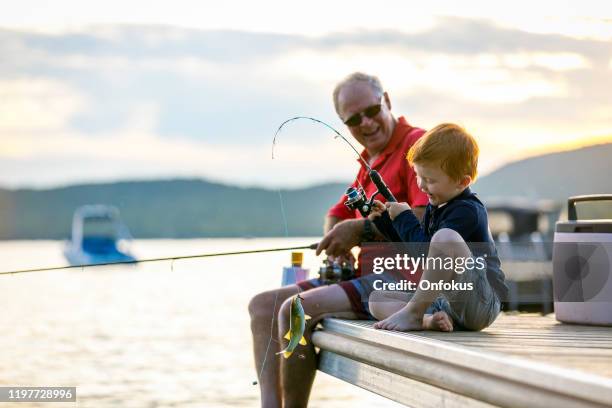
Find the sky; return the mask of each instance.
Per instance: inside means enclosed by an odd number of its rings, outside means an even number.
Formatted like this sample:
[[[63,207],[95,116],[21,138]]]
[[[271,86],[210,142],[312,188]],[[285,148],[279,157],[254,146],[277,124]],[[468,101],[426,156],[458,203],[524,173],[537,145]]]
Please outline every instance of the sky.
[[[414,126],[429,128],[441,122],[454,121],[468,128],[481,145],[480,173],[485,174],[506,163],[534,155],[612,141],[612,101],[609,90],[612,79],[612,3],[597,1],[434,2],[430,5],[392,0],[376,6],[371,2],[175,1],[170,4],[138,1],[85,2],[62,0],[47,2],[27,0],[4,5],[0,21],[0,188],[45,188],[77,183],[160,178],[195,177],[241,185],[299,187],[327,181],[350,180],[358,167],[353,152],[324,127],[307,121],[296,121],[283,128],[272,160],[272,139],[279,124],[291,117],[305,115],[322,119],[348,136],[349,132],[335,115],[330,95],[336,82],[355,70],[378,75],[391,98],[394,115],[406,117]]]

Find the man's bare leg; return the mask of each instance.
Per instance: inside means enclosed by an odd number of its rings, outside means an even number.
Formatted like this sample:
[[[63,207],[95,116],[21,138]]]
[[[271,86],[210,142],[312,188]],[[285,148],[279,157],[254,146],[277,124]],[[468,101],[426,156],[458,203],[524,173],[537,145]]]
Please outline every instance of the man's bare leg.
[[[338,284],[310,290],[301,294],[303,306],[306,314],[310,315],[312,319],[307,321],[305,336],[308,344],[304,346],[299,345],[288,359],[278,356],[281,360],[281,371],[282,399],[285,407],[290,408],[307,407],[310,392],[316,373],[316,357],[314,347],[311,341],[312,328],[324,317],[337,317],[353,319],[357,318],[351,307],[348,297],[342,288]],[[282,305],[279,315],[279,339],[283,337],[289,329],[289,317],[291,300],[286,300]],[[283,346],[287,341],[282,339]]]
[[[281,349],[278,339],[278,331],[277,316],[281,306],[286,299],[299,292],[299,288],[295,284],[281,288],[261,293],[255,296],[249,303],[249,311],[251,318],[251,327],[253,339],[253,347],[255,363],[261,395],[261,406],[267,408],[282,407],[281,396],[280,378],[279,373],[280,369],[279,360],[276,354]]]
[[[405,307],[410,300],[413,294],[399,291],[375,291],[370,295],[369,302],[370,313],[378,320],[383,320],[387,318]],[[443,331],[448,332],[453,331],[453,322],[446,312],[439,311],[433,314],[425,314],[423,317],[423,330]]]
[[[421,290],[419,287],[405,306],[387,318],[376,323],[374,327],[379,329],[403,331],[423,330],[423,317],[425,312],[428,307],[436,298],[440,294],[441,290]],[[467,245],[456,231],[449,229],[441,229],[434,234],[430,243],[428,257],[451,257],[455,258],[460,257],[471,257],[471,253]],[[454,275],[454,271],[450,269],[438,268],[425,269],[421,279],[433,282],[437,282],[441,281],[446,282],[450,281]]]

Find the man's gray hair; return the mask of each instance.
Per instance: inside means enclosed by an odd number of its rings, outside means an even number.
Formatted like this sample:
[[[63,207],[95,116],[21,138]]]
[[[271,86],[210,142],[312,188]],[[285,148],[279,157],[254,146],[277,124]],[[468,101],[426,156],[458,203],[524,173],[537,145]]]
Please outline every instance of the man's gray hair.
[[[380,79],[376,76],[367,74],[360,72],[354,72],[346,77],[341,81],[337,84],[333,92],[333,99],[335,110],[339,116],[339,106],[338,97],[340,92],[345,86],[350,84],[354,82],[364,82],[368,83],[377,94],[381,97],[383,96],[384,92]]]

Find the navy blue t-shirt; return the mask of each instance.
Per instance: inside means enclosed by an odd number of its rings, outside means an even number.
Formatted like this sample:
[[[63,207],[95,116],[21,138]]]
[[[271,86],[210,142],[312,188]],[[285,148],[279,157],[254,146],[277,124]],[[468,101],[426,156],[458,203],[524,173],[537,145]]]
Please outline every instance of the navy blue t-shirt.
[[[445,228],[451,229],[459,233],[470,249],[474,256],[487,256],[487,278],[490,284],[502,301],[507,300],[508,288],[504,282],[505,278],[493,239],[489,228],[487,212],[484,205],[468,187],[456,197],[438,207],[428,204],[421,224],[412,211],[405,211],[399,214],[393,221],[393,226],[404,242],[429,242],[436,231]]]

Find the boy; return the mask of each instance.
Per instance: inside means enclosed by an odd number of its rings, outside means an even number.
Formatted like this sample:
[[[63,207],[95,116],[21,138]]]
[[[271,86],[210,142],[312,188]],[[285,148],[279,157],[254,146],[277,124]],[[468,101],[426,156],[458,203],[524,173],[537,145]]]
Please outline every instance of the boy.
[[[474,138],[458,125],[445,123],[438,126],[426,133],[409,151],[407,159],[414,168],[419,188],[428,195],[429,202],[421,225],[406,203],[376,203],[370,219],[381,215],[383,211],[388,211],[394,227],[404,242],[428,242],[427,262],[419,285],[414,293],[377,291],[370,294],[369,305],[372,315],[380,320],[373,326],[380,329],[404,331],[419,330],[429,327],[428,320],[433,318],[441,330],[450,331],[449,320],[460,328],[470,330],[481,330],[493,323],[501,308],[501,300],[506,299],[508,290],[489,228],[486,209],[469,187],[476,177],[479,150]],[[432,302],[439,311],[432,316],[424,314]]]

